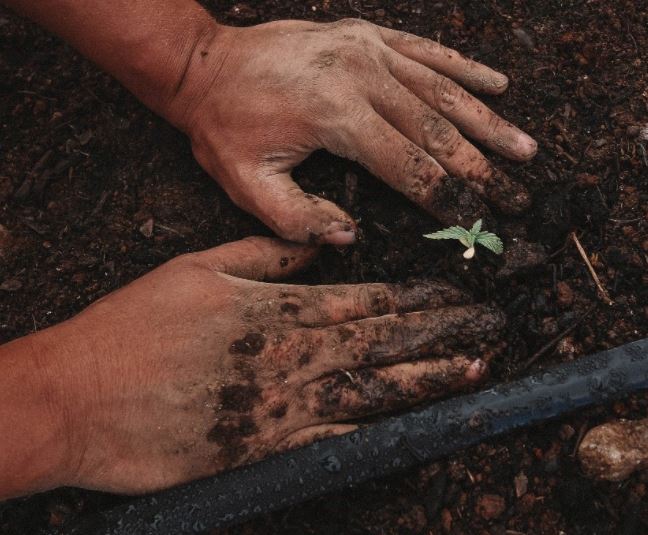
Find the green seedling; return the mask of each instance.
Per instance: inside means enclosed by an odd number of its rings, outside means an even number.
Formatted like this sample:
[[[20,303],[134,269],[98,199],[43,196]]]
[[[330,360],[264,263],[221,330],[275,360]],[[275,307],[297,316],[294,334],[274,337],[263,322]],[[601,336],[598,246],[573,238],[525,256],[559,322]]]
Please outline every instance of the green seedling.
[[[495,234],[491,232],[481,230],[483,220],[479,219],[474,224],[470,230],[464,228],[459,226],[454,226],[429,234],[424,235],[425,238],[436,240],[447,239],[455,239],[459,241],[466,247],[466,251],[462,254],[465,259],[472,259],[475,254],[475,246],[480,245],[499,255],[503,252],[504,247],[501,239]]]

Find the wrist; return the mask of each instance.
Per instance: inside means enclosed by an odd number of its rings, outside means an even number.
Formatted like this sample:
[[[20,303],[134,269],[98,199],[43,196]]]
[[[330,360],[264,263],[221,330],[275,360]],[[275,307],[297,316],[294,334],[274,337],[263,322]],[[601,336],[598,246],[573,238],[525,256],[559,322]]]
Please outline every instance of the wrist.
[[[159,113],[172,124],[185,133],[190,134],[195,118],[194,112],[205,97],[219,86],[219,79],[223,74],[225,62],[230,53],[238,29],[220,24],[214,19],[210,18],[197,23],[192,34],[193,38],[185,44],[179,67],[175,71],[174,82],[163,106]]]
[[[82,419],[77,417],[80,404],[76,403],[74,373],[66,363],[70,355],[69,348],[65,347],[65,336],[59,332],[61,325],[20,339],[0,347],[0,472],[0,499],[8,498],[41,491],[72,483],[74,479],[75,467],[80,461],[83,449],[79,434],[82,428]]]
[[[195,0],[153,0],[145,2],[139,1],[117,0],[110,2],[80,2],[76,0],[44,0],[36,2],[27,0],[2,0],[8,5],[66,40],[83,54],[111,74],[152,110],[177,124],[182,120],[182,113],[173,106],[176,96],[183,88],[185,79],[191,70],[196,56],[200,54],[200,44],[213,40],[223,27]],[[208,54],[216,56],[217,50],[213,49]]]

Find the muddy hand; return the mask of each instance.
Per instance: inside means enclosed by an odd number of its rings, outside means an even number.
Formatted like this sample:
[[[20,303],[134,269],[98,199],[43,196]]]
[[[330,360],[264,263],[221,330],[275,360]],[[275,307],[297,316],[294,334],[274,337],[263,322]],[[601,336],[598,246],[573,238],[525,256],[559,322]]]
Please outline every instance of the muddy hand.
[[[247,28],[221,27],[198,41],[170,111],[165,114],[191,136],[195,157],[241,207],[257,216],[282,237],[299,242],[352,243],[356,237],[354,220],[331,202],[304,193],[291,178],[290,171],[316,149],[322,148],[356,161],[447,224],[460,222],[469,225],[488,212],[479,196],[508,213],[526,209],[530,201],[525,189],[495,169],[467,137],[514,160],[527,160],[536,153],[536,141],[494,113],[466,90],[499,95],[508,87],[507,77],[432,41],[357,20],[343,20],[329,25],[298,21],[280,21]]]
[[[246,281],[286,276],[308,263],[316,252],[311,248],[263,238],[252,238],[195,254],[179,257],[94,304],[72,320],[37,335],[37,343],[64,345],[65,361],[50,376],[67,386],[49,397],[55,400],[56,415],[65,414],[67,471],[60,484],[127,493],[136,493],[163,488],[259,459],[270,453],[311,442],[319,437],[347,432],[355,427],[348,421],[444,395],[481,380],[486,371],[486,363],[465,356],[496,336],[504,320],[501,312],[481,305],[467,305],[465,294],[444,284],[430,282],[404,286],[377,284],[309,287]]]

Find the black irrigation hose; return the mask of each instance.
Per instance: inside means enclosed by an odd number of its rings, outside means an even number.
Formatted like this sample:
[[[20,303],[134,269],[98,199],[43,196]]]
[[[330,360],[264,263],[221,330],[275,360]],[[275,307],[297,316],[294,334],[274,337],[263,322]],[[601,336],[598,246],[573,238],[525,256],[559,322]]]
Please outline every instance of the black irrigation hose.
[[[65,535],[173,535],[187,533],[200,533],[212,528],[241,522],[256,514],[269,512],[367,481],[407,469],[420,463],[435,460],[463,448],[512,430],[558,416],[573,410],[600,403],[648,388],[648,338],[583,358],[488,390],[444,401],[397,417],[393,417],[349,434],[324,440],[301,449],[274,456],[252,465],[164,492],[134,500],[130,503],[99,514],[64,532]]]

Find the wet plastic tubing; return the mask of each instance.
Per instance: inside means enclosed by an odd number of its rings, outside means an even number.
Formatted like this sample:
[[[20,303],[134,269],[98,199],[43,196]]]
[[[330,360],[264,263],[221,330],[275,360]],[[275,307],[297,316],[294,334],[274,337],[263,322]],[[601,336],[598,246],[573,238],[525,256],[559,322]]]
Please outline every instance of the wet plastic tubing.
[[[134,500],[130,503],[102,513],[63,533],[67,535],[172,535],[203,532],[211,528],[241,522],[257,514],[273,511],[406,469],[418,464],[434,460],[492,437],[591,405],[600,403],[648,388],[648,338],[536,373],[526,378],[476,393],[443,401],[396,417],[392,417],[343,436],[333,437],[300,449],[274,456],[255,464],[153,495]]]

